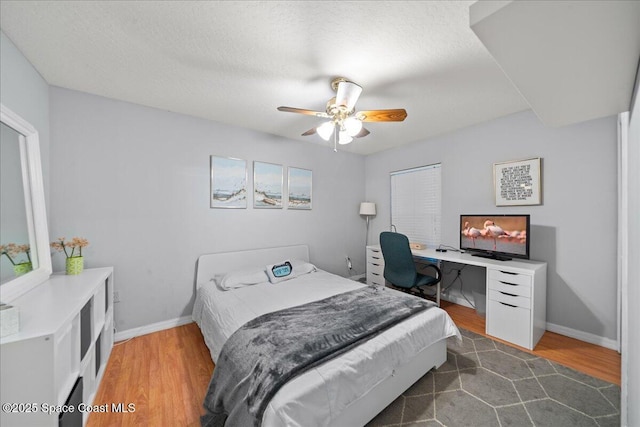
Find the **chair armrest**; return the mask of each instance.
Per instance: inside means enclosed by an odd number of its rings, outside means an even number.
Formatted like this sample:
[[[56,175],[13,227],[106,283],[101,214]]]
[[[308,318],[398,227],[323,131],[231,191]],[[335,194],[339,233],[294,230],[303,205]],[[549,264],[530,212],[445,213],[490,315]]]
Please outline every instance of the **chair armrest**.
[[[435,272],[435,277],[437,281],[440,281],[442,277],[442,273],[440,269],[437,265],[433,264],[421,264],[420,270],[421,274],[424,274],[423,271],[429,268],[433,269]]]

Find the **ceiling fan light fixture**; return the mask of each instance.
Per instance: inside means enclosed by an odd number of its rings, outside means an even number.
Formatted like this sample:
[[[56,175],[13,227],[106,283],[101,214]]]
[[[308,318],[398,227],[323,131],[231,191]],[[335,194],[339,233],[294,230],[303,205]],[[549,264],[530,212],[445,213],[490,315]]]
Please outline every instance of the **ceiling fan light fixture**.
[[[334,131],[334,123],[331,121],[329,121],[324,123],[317,128],[317,132],[318,134],[323,140],[328,141],[333,133]]]
[[[337,146],[351,143],[354,138],[361,138],[369,135],[370,131],[363,127],[363,122],[403,122],[407,116],[406,109],[391,109],[355,111],[355,105],[362,91],[362,87],[342,77],[334,77],[331,82],[331,89],[336,92],[336,96],[327,101],[325,112],[283,106],[276,108],[280,111],[309,115],[319,118],[328,119],[328,121],[303,133],[302,136],[309,136],[317,133],[323,140],[328,141],[332,140],[333,150],[337,152]]]
[[[353,137],[357,135],[361,131],[363,126],[362,121],[357,118],[352,116],[353,117],[349,117],[343,121],[343,125],[344,129],[349,136]]]
[[[336,106],[344,107],[348,113],[353,110],[358,99],[362,91],[362,87],[352,82],[348,81],[341,81],[338,85],[336,95]]]
[[[348,144],[352,142],[353,140],[353,138],[349,135],[348,135],[346,131],[340,131],[339,134],[339,138],[338,143],[342,145]]]

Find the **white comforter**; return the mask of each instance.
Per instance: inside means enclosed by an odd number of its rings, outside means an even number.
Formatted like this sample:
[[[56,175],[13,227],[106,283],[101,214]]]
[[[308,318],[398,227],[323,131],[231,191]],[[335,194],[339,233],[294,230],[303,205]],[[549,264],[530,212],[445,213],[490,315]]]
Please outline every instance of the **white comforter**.
[[[433,343],[450,336],[459,335],[459,331],[445,311],[434,307],[411,318],[389,329],[372,339],[336,358],[314,368],[295,378],[279,390],[270,403],[264,415],[263,426],[321,426],[332,425],[332,420],[352,403],[379,383],[393,374],[394,370],[411,359],[419,352]],[[365,285],[322,271],[318,271],[276,284],[267,283],[226,291],[219,290],[213,282],[203,284],[198,290],[194,306],[193,317],[201,330],[215,363],[222,347],[231,334],[249,320],[266,313],[306,303],[359,288]],[[386,287],[380,292],[397,292]]]

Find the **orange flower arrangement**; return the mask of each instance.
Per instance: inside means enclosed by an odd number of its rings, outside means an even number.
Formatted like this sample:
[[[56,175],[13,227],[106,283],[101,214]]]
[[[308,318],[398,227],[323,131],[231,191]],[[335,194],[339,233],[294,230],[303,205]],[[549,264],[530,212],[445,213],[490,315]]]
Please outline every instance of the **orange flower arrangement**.
[[[56,242],[52,242],[50,246],[54,249],[60,252],[64,252],[67,258],[78,257],[82,257],[82,248],[83,248],[89,245],[88,239],[77,237],[72,238],[70,241],[66,241],[66,237],[59,237]],[[76,256],[76,248],[78,252]]]
[[[6,255],[9,260],[13,265],[20,264],[27,262],[31,262],[30,255],[30,246],[27,244],[20,245],[13,243],[9,243],[5,245],[0,245],[0,255]],[[15,259],[20,253],[25,253],[27,257],[27,261],[16,261]]]

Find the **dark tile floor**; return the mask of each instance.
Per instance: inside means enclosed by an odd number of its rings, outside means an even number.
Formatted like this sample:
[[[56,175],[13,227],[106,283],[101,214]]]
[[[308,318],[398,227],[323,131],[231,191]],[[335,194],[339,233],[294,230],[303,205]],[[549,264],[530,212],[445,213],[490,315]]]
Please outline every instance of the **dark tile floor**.
[[[439,369],[430,371],[397,399],[367,425],[372,427],[393,426],[557,426],[620,426],[620,387],[589,376],[462,329],[463,343],[451,337],[448,342],[448,359]]]

